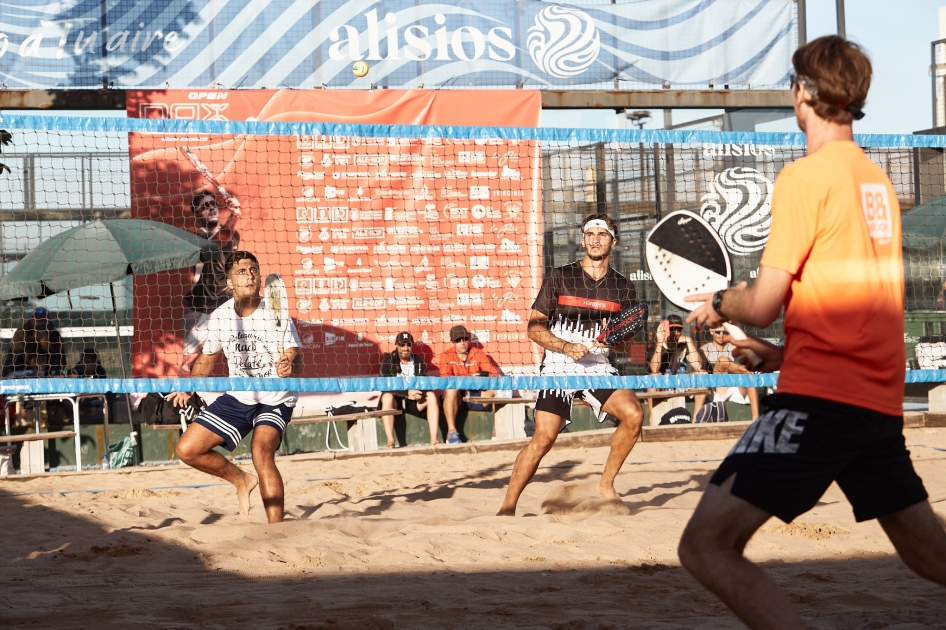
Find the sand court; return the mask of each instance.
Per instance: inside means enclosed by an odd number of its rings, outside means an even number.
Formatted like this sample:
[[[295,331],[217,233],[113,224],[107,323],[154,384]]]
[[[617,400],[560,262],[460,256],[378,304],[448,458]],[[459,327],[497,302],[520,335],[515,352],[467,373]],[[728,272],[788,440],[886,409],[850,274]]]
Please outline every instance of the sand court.
[[[7,627],[129,627],[133,622],[168,628],[570,628],[738,628],[743,626],[679,566],[675,545],[710,475],[732,441],[638,443],[615,483],[622,501],[606,501],[593,491],[609,449],[603,445],[554,447],[524,493],[515,519],[497,517],[516,451],[418,451],[407,456],[372,455],[338,458],[318,453],[277,459],[286,482],[287,522],[268,525],[257,493],[248,517],[239,516],[233,489],[185,466],[0,478],[0,504],[0,524],[5,534],[0,582],[0,625]],[[919,579],[902,565],[877,523],[856,524],[841,491],[833,485],[816,508],[791,525],[770,520],[749,544],[748,557],[765,565],[814,628],[943,628],[946,600],[941,588]],[[946,515],[946,429],[913,429],[905,435],[938,514]]]

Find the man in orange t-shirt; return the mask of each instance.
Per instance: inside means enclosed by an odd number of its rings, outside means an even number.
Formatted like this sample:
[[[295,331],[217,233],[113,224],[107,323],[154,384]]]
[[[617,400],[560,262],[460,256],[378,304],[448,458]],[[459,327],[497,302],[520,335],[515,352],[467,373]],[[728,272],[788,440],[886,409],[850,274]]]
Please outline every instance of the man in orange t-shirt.
[[[792,86],[796,119],[806,138],[808,155],[783,169],[775,181],[771,230],[756,282],[711,294],[690,296],[688,300],[703,302],[687,320],[716,327],[728,320],[762,328],[772,324],[784,306],[785,345],[779,348],[754,337],[731,343],[761,356],[761,371],[779,371],[778,394],[765,400],[768,410],[747,429],[715,473],[681,539],[679,553],[682,564],[751,628],[804,628],[800,618],[778,586],[742,555],[749,538],[773,515],[788,522],[812,508],[835,480],[852,504],[856,521],[877,519],[906,564],[923,577],[946,585],[946,534],[933,513],[921,480],[915,473],[902,434],[902,408],[905,366],[903,311],[904,288],[899,202],[888,178],[853,141],[852,121],[861,117],[871,78],[871,63],[861,49],[836,35],[817,39],[794,52]]]
[[[451,328],[450,333],[451,346],[441,353],[438,363],[441,376],[500,376],[498,367],[485,351],[470,344],[470,334],[464,326],[458,325]],[[464,392],[456,389],[448,389],[443,391],[443,409],[448,428],[447,444],[460,444],[461,440],[456,425],[456,418]],[[495,391],[487,390],[483,391],[468,391],[471,396],[495,397]],[[477,408],[469,404],[468,408]]]

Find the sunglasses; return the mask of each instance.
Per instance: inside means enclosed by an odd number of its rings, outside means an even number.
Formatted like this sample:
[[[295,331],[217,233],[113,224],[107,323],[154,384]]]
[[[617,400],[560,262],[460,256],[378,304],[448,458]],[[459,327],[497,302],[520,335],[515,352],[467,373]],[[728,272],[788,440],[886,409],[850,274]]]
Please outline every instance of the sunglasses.
[[[673,325],[669,326],[670,331],[671,330],[675,330],[682,331],[684,327],[681,325]]]
[[[723,329],[721,330],[712,330],[711,332],[714,334],[721,334],[726,335],[724,334],[729,334],[727,330]]]
[[[412,346],[412,342],[400,342],[396,344],[399,347],[408,347]]]
[[[469,338],[467,337],[464,337],[460,338],[454,339],[454,343],[461,342],[468,342],[469,340]]]
[[[792,90],[797,85],[804,87],[809,93],[812,99],[818,99],[818,91],[811,80],[811,79],[803,75],[798,75],[793,72],[790,76],[790,85]]]

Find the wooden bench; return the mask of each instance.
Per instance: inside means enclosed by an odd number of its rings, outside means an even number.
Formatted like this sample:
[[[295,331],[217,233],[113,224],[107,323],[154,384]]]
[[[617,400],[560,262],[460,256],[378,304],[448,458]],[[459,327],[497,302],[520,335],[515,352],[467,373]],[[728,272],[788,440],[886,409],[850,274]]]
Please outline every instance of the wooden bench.
[[[536,402],[536,398],[510,398],[475,396],[466,396],[462,399],[468,403],[487,405],[491,406],[494,418],[494,426],[497,439],[508,439],[525,437],[524,429],[525,413],[524,407],[519,406]],[[669,390],[663,390],[651,392],[635,392],[639,400],[651,400],[655,402],[662,399],[708,394],[712,391],[707,388],[693,388],[680,392]],[[497,410],[501,405],[504,409]]]
[[[389,415],[402,415],[402,410],[375,410],[356,413],[331,416],[330,415],[294,418],[290,422],[294,425],[335,422],[345,422],[349,423],[348,429],[349,449],[356,452],[374,450],[378,449],[376,430],[374,422],[367,422],[376,418]],[[153,430],[162,431],[183,431],[187,428],[176,424],[148,424],[147,426]]]
[[[647,399],[653,399],[668,398],[682,396],[686,397],[703,394],[709,394],[711,390],[708,388],[691,388],[682,392],[678,392],[674,390],[662,390],[654,392],[635,392],[638,399],[642,400]],[[507,398],[472,396],[467,396],[462,399],[466,402],[477,404],[490,404],[494,406],[509,404],[524,404],[537,402],[535,398]]]
[[[647,400],[664,399],[678,397],[687,397],[705,394],[709,394],[711,390],[708,388],[694,388],[690,389],[686,389],[682,392],[673,390],[663,390],[652,392],[635,392],[638,400]]]
[[[8,436],[0,436],[0,442],[13,443],[17,443],[55,439],[66,439],[76,437],[76,433],[72,431],[59,431],[55,432],[48,432]]]
[[[42,432],[30,434],[0,436],[0,443],[21,443],[20,456],[20,469],[22,474],[28,475],[45,473],[45,463],[44,448],[40,442],[47,440],[76,438],[77,434],[73,431],[58,431],[54,432]]]
[[[536,402],[536,398],[506,398],[494,397],[472,396],[466,396],[462,399],[466,402],[474,404],[489,404],[493,406],[511,404],[524,404]]]
[[[178,424],[146,424],[151,430],[162,431],[181,431],[185,428]]]
[[[101,398],[103,402],[103,421],[105,442],[107,445],[109,438],[109,420],[107,399],[105,393],[79,394],[56,393],[58,394],[18,394],[8,395],[3,405],[6,433],[11,435],[11,417],[9,411],[10,405],[20,404],[26,407],[32,407],[36,431],[35,435],[40,433],[40,418],[38,409],[50,400],[66,401],[71,404],[73,412],[73,434],[77,469],[81,471],[81,448],[79,432],[80,426],[80,415],[79,404],[81,400],[92,398]]]
[[[377,451],[378,447],[376,424],[375,420],[380,417],[402,415],[403,411],[396,409],[386,409],[368,411],[351,414],[316,416],[293,419],[290,424],[306,424],[336,422],[348,422],[348,442],[350,452]]]
[[[462,399],[468,403],[486,405],[490,405],[494,420],[494,431],[496,439],[512,439],[525,437],[524,423],[526,417],[523,405],[536,402],[535,398],[492,397],[476,396],[466,396]],[[497,406],[502,408],[497,410]]]
[[[639,400],[646,400],[650,401],[650,426],[655,427],[661,415],[670,410],[670,400],[674,398],[683,398],[700,395],[708,395],[712,390],[709,388],[691,388],[681,391],[672,389],[668,389],[651,392],[635,392]],[[642,442],[644,438],[644,432],[641,435]]]

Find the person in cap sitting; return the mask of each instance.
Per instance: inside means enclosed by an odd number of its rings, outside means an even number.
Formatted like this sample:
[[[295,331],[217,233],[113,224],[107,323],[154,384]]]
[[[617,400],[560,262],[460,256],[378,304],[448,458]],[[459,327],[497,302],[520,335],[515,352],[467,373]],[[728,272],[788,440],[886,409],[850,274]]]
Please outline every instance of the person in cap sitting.
[[[425,412],[429,427],[431,445],[440,444],[438,436],[439,426],[439,406],[436,394],[432,391],[410,390],[397,390],[383,393],[381,399],[381,409],[400,409],[412,415],[423,417]],[[384,355],[379,372],[382,377],[399,376],[407,377],[427,375],[427,366],[423,358],[418,354],[413,353],[414,340],[410,332],[402,331],[395,338],[396,349]],[[382,416],[383,424],[387,440],[387,448],[392,448],[396,445],[394,431],[394,415]]]
[[[676,314],[671,314],[659,323],[655,336],[655,345],[649,360],[649,370],[651,374],[667,374],[671,375],[689,372],[694,373],[705,373],[699,349],[693,338],[683,333],[684,328],[682,318]],[[694,418],[706,402],[706,394],[699,394],[694,396]],[[652,413],[654,408],[654,403],[652,398],[649,402]]]
[[[716,374],[750,374],[750,370],[736,360],[732,353],[733,347],[730,341],[730,333],[724,326],[718,326],[710,329],[711,341],[699,347],[705,359],[710,372]],[[729,387],[717,387],[714,391],[714,401],[723,402],[730,400],[737,404],[750,406],[752,419],[755,420],[759,414],[759,397],[757,388]]]
[[[439,357],[440,376],[500,376],[499,367],[484,350],[471,344],[470,334],[464,326],[457,325],[450,329],[450,344]],[[491,397],[495,397],[495,391],[444,389],[443,394],[443,407],[448,429],[447,444],[461,444],[461,439],[456,427],[456,417],[464,395]],[[485,409],[482,405],[467,404],[469,409]]]
[[[97,352],[94,347],[88,346],[82,352],[77,363],[70,371],[71,376],[77,378],[106,378],[108,373],[100,361]],[[101,423],[103,415],[102,411],[103,401],[99,398],[84,398],[79,401],[80,416],[83,423]],[[111,408],[116,398],[115,394],[108,391],[105,395],[105,403]]]

